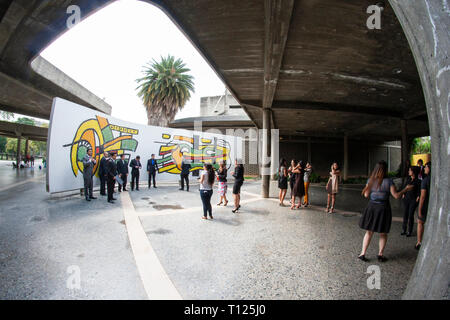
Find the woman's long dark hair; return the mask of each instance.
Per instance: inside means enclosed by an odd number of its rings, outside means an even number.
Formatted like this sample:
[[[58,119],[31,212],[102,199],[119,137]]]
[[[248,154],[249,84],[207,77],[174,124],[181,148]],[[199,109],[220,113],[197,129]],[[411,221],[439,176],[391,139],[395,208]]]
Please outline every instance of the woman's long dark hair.
[[[212,165],[210,164],[205,164],[205,167],[208,173],[208,184],[213,185],[215,178],[214,170]]]
[[[378,162],[373,171],[365,188],[363,189],[362,194],[364,195],[367,190],[370,192],[372,190],[372,186],[376,183],[379,189],[381,186],[384,178],[385,179],[387,175],[387,165],[385,161],[381,161],[379,162]]]
[[[281,173],[281,167],[284,167],[285,169],[289,168],[287,167],[287,163],[286,159],[283,158],[281,159],[280,160],[279,173]]]

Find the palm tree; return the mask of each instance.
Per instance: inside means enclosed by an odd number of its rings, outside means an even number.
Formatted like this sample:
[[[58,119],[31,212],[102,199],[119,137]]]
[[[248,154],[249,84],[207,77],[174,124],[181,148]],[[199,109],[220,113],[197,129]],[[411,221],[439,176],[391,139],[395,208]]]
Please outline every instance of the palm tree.
[[[143,103],[146,108],[149,125],[162,126],[167,127],[169,123],[173,120],[177,112],[182,109],[191,96],[191,91],[194,92],[193,76],[185,73],[190,71],[180,58],[176,60],[173,56],[169,55],[166,58],[162,57],[160,62],[153,61],[145,66],[143,72],[145,77],[135,80],[140,84],[137,88],[138,92],[138,96],[142,99]]]

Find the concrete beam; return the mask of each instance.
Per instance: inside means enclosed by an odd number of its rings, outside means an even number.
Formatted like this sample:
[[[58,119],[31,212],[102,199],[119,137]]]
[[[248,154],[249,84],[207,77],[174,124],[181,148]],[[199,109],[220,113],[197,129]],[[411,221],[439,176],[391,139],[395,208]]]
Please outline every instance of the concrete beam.
[[[291,19],[294,6],[294,0],[265,0],[264,4],[265,14],[265,38],[264,61],[264,82],[263,103],[263,108],[270,108],[274,98],[283,57]]]

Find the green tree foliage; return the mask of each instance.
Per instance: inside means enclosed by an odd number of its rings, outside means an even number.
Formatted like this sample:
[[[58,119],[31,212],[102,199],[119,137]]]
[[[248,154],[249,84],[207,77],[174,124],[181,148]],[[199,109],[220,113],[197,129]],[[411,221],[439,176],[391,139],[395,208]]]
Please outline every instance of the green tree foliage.
[[[183,108],[191,96],[191,92],[194,92],[194,88],[193,77],[186,73],[191,70],[187,68],[184,62],[180,59],[175,60],[174,56],[168,55],[166,58],[162,57],[160,62],[154,61],[143,68],[144,77],[136,80],[139,84],[137,88],[139,96],[142,100],[147,112],[148,124],[167,127],[170,122],[174,119],[177,112]]]
[[[411,150],[412,154],[424,154],[431,153],[431,139],[428,135],[428,137],[424,137],[416,138],[413,140]]]

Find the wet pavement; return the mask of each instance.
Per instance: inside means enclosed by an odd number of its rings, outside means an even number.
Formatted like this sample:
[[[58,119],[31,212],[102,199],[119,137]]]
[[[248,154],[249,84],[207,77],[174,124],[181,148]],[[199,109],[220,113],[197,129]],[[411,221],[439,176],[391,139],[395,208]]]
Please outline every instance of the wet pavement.
[[[356,260],[364,232],[358,228],[359,214],[342,213],[330,215],[317,207],[292,211],[287,207],[279,207],[275,199],[259,199],[259,182],[245,182],[242,190],[243,209],[237,214],[232,213],[231,200],[227,208],[217,206],[217,192],[212,197],[214,220],[201,220],[202,206],[197,185],[192,186],[190,192],[179,191],[176,183],[166,183],[150,190],[141,185],[140,191],[129,192],[134,209],[139,218],[148,240],[173,284],[184,299],[400,299],[405,288],[417,255],[413,247],[416,239],[400,237],[400,222],[393,222],[386,255],[390,260],[383,264],[376,262],[377,236],[368,252],[369,264]],[[15,171],[0,164],[0,174],[11,183],[20,183],[0,192],[0,299],[143,299],[147,298],[128,237],[120,193],[115,195],[120,199],[112,206],[96,192],[98,199],[87,203],[77,194],[57,198],[45,193],[45,176],[35,170],[15,176]],[[367,289],[368,265],[378,265],[381,269],[381,289]],[[80,289],[68,286],[74,270],[80,270]],[[312,190],[313,205],[321,197],[320,190]]]

